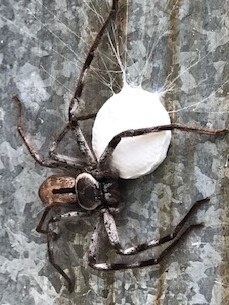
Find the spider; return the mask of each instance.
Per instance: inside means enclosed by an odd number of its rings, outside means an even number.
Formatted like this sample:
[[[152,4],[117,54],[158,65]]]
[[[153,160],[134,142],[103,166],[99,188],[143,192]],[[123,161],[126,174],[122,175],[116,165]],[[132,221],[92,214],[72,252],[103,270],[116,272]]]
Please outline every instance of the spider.
[[[110,140],[101,156],[98,160],[86,140],[80,127],[80,122],[88,119],[95,118],[96,114],[84,116],[79,115],[78,107],[84,86],[84,79],[94,57],[95,52],[106,29],[111,21],[116,15],[118,8],[118,0],[113,0],[110,9],[109,13],[95,39],[87,55],[80,74],[73,98],[71,100],[69,107],[69,121],[52,143],[49,150],[49,157],[43,158],[30,143],[29,139],[23,127],[22,110],[22,104],[18,97],[14,95],[13,99],[17,107],[17,129],[32,158],[42,166],[53,168],[61,167],[73,169],[77,173],[73,176],[55,174],[48,177],[42,184],[39,189],[39,195],[45,207],[43,214],[39,223],[36,228],[37,231],[47,236],[48,257],[50,262],[53,266],[64,278],[68,284],[68,288],[71,293],[74,289],[74,280],[57,264],[51,244],[58,235],[53,229],[53,223],[57,223],[62,220],[73,217],[81,217],[95,215],[99,217],[93,232],[88,254],[88,260],[89,266],[97,270],[119,270],[149,266],[159,264],[165,256],[169,254],[181,237],[185,235],[195,227],[199,227],[203,225],[202,223],[189,224],[185,229],[184,225],[189,217],[200,204],[207,202],[209,198],[202,199],[194,203],[191,208],[175,228],[172,233],[158,239],[142,243],[125,249],[122,247],[115,221],[115,215],[119,213],[122,207],[118,173],[110,166],[113,153],[123,138],[134,138],[140,135],[144,135],[167,130],[178,130],[188,132],[193,132],[210,135],[223,135],[228,133],[229,129],[218,129],[200,128],[172,123],[170,124],[138,129],[129,129],[117,134]],[[146,260],[141,260],[134,263],[100,263],[97,259],[97,253],[99,236],[102,231],[106,232],[110,244],[116,251],[118,255],[125,256],[134,255],[165,243],[170,242],[169,246],[164,250],[161,253],[158,257]],[[73,131],[81,153],[84,159],[73,158],[57,153],[57,147],[69,130]],[[67,213],[59,213],[58,215],[48,218],[50,211],[57,206],[68,207],[71,211]]]

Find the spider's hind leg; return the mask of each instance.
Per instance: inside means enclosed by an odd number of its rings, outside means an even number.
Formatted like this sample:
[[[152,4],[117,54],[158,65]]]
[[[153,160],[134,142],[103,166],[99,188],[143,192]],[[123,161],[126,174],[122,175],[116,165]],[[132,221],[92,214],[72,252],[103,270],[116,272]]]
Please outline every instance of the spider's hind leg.
[[[105,263],[107,262],[99,263],[97,262],[96,253],[96,249],[99,247],[97,243],[99,232],[95,230],[93,235],[88,258],[89,262],[89,265],[94,269],[102,271],[132,269],[144,267],[156,265],[160,264],[163,259],[171,253],[171,252],[181,239],[189,233],[192,229],[201,227],[204,225],[201,223],[198,224],[194,224],[188,227],[187,229],[182,232],[178,239],[175,239],[166,249],[161,252],[162,253],[155,258],[154,258],[146,260],[141,260],[135,263]]]
[[[185,224],[189,217],[193,214],[195,210],[203,204],[209,201],[211,199],[207,198],[200,200],[195,202],[187,213],[183,218],[177,225],[173,231],[173,232],[158,239],[153,240],[125,249],[122,248],[117,229],[114,217],[107,211],[104,212],[103,216],[104,224],[109,240],[110,244],[115,248],[117,253],[121,255],[134,255],[141,252],[152,248],[163,244],[173,240],[176,238],[179,238],[179,234],[180,234]],[[194,225],[190,225],[191,228]]]
[[[82,212],[77,210],[77,208],[75,211],[75,207],[72,207],[72,204],[66,205],[63,207],[68,207],[72,209],[69,212],[61,214],[56,214],[58,215],[51,217],[46,223],[46,220],[48,216],[50,210],[58,205],[57,204],[46,208],[43,213],[42,217],[36,229],[37,231],[46,235],[47,236],[47,240],[48,256],[49,261],[53,266],[61,275],[66,280],[68,284],[68,289],[70,293],[74,290],[75,282],[74,274],[69,268],[69,273],[71,274],[71,278],[57,262],[55,257],[54,246],[53,247],[55,240],[56,242],[59,236],[59,232],[55,232],[55,228],[53,227],[54,223],[58,224],[60,221],[64,220],[68,221],[70,218],[74,218],[87,217],[91,216],[91,212],[90,211],[86,212]]]
[[[188,225],[184,230],[184,224],[194,211],[197,208],[201,205],[209,201],[209,198],[205,198],[194,203],[190,210],[188,212],[175,228],[173,232],[159,239],[147,242],[131,247],[127,249],[123,249],[120,242],[115,222],[112,215],[107,211],[104,214],[103,218],[101,217],[93,233],[90,247],[89,256],[89,265],[93,268],[99,270],[116,270],[129,269],[150,266],[159,264],[165,256],[167,256],[174,248],[181,239],[189,233],[192,229],[196,228],[203,227],[203,223],[199,223]],[[134,255],[157,246],[161,245],[170,241],[171,243],[166,249],[162,251],[160,255],[155,258],[146,260],[141,260],[135,263],[97,263],[97,249],[100,247],[98,242],[100,233],[103,228],[103,222],[111,245],[115,248],[117,253],[123,255]]]
[[[67,282],[68,284],[68,288],[69,292],[73,292],[75,284],[75,280],[74,278],[70,278],[67,274],[60,266],[56,261],[55,259],[54,252],[52,245],[52,243],[56,238],[55,231],[54,233],[50,227],[48,228],[47,237],[48,256],[49,261],[52,265],[64,278]]]
[[[59,221],[62,215],[57,216],[55,217],[51,217],[46,223],[46,220],[51,210],[57,206],[53,205],[51,206],[46,207],[44,211],[40,221],[36,228],[37,233],[38,232],[46,235],[47,239],[48,259],[50,263],[64,278],[67,281],[68,285],[68,289],[71,293],[74,289],[75,283],[75,279],[70,278],[68,274],[64,271],[56,261],[53,248],[53,242],[58,239],[59,234],[54,231],[53,228],[53,223]]]

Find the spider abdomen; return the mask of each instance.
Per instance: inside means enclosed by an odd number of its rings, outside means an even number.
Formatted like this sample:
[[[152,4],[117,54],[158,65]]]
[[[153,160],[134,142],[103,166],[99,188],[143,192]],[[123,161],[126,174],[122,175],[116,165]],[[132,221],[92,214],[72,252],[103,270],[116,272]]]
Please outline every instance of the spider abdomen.
[[[56,174],[48,177],[41,185],[39,189],[39,196],[41,199],[44,205],[47,206],[58,204],[74,203],[78,200],[77,199],[75,191],[75,178],[73,177],[67,176],[63,176]]]

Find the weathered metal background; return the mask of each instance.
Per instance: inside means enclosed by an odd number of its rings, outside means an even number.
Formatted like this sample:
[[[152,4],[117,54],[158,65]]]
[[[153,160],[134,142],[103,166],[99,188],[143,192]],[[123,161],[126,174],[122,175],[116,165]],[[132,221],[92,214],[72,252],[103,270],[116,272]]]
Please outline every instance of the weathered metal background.
[[[41,216],[42,206],[37,194],[38,186],[51,171],[35,164],[17,133],[15,124],[16,112],[11,96],[17,93],[24,103],[25,124],[35,146],[45,155],[52,138],[67,120],[67,108],[86,53],[108,10],[108,1],[47,0],[2,0],[0,6],[0,84],[1,100],[0,177],[1,199],[0,305],[78,304],[173,305],[227,305],[229,299],[228,236],[229,232],[228,189],[229,168],[228,163],[228,136],[216,138],[192,134],[174,133],[171,147],[167,159],[153,174],[131,181],[123,181],[122,189],[126,204],[125,210],[117,219],[120,235],[125,246],[151,239],[170,231],[187,211],[193,202],[209,195],[212,200],[196,213],[196,219],[205,222],[205,228],[191,232],[158,268],[149,267],[141,270],[103,273],[96,272],[87,266],[87,250],[95,219],[79,221],[76,225],[67,226],[69,242],[64,238],[58,242],[62,245],[57,254],[65,262],[69,261],[74,270],[76,278],[76,289],[70,296],[63,281],[47,261],[45,237],[36,233],[35,228]],[[121,0],[119,26],[120,34],[126,26],[128,35],[123,40],[128,50],[128,82],[137,83],[143,69],[142,86],[151,92],[163,88],[167,90],[164,102],[174,122],[219,128],[228,127],[229,57],[229,1],[128,0],[128,17],[125,12],[126,1]],[[112,56],[108,41],[105,37],[93,64],[94,68],[87,78],[84,92],[85,112],[97,110],[112,93],[105,83],[113,82],[117,90],[121,85],[114,55],[111,62],[106,56]],[[70,156],[78,150],[69,137],[63,147]],[[105,241],[100,250],[116,259]],[[149,251],[147,256],[155,255],[155,251]]]

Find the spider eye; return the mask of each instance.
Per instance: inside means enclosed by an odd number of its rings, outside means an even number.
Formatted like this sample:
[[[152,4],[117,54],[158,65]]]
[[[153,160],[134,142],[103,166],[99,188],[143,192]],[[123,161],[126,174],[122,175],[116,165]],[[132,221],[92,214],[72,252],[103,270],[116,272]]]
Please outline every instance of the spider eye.
[[[81,207],[87,210],[93,210],[98,207],[101,203],[100,198],[99,184],[98,181],[93,178],[93,176],[87,173],[83,173],[79,175],[78,175],[76,179],[75,187],[76,189],[76,193],[78,197],[79,203]]]

